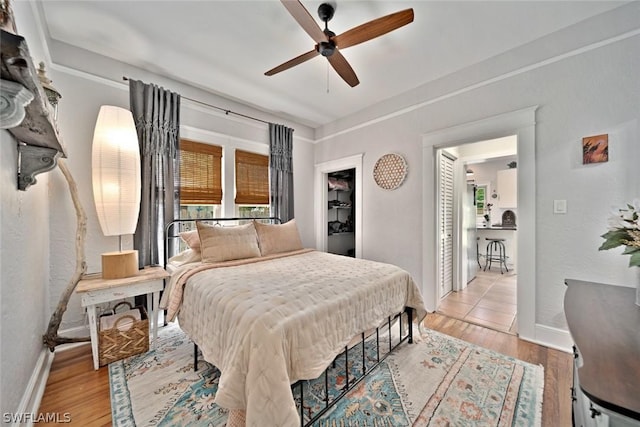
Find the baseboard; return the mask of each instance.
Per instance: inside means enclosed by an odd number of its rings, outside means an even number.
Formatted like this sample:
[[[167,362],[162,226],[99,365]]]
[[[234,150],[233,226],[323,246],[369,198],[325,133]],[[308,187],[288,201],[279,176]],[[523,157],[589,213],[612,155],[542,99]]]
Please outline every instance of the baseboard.
[[[30,427],[34,425],[34,421],[39,421],[38,417],[39,409],[55,354],[47,348],[43,348],[40,353],[33,371],[18,407],[15,413],[16,418],[10,425],[14,427]],[[59,331],[59,336],[76,337],[89,336],[89,332],[87,326],[83,326]],[[87,344],[85,341],[80,343],[73,343],[56,346],[55,352],[65,351],[74,347]],[[58,417],[58,414],[51,414]]]
[[[44,393],[50,370],[54,357],[54,353],[43,347],[38,359],[32,375],[28,383],[18,408],[15,414],[20,414],[22,419],[18,421],[14,421],[11,425],[15,427],[23,426],[32,427],[38,413],[42,397]]]
[[[568,331],[552,327],[539,324],[535,324],[535,339],[523,339],[551,348],[568,353],[572,353],[573,341]]]
[[[90,335],[89,327],[86,325],[82,325],[84,326],[79,326],[58,331],[58,336],[63,337],[76,338],[85,337],[89,337]]]

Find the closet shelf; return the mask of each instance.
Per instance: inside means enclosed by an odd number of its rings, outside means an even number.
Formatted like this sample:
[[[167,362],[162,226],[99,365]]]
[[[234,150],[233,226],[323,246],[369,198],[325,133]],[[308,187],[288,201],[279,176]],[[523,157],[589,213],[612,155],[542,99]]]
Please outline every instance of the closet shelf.
[[[354,201],[354,183],[355,169],[346,170],[329,173],[327,177],[328,184],[327,201],[327,220],[328,218],[327,231],[328,236],[327,245],[327,252],[347,256],[355,256],[355,238]]]

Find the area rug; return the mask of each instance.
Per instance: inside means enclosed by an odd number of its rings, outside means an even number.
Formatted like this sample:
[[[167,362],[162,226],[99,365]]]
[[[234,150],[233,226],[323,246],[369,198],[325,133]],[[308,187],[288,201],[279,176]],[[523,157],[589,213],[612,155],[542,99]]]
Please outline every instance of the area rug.
[[[543,367],[530,364],[430,330],[422,333],[415,344],[403,344],[315,424],[320,427],[463,426],[540,426],[544,378]],[[199,363],[199,371],[193,372],[193,345],[176,323],[160,329],[156,349],[109,365],[113,426],[226,426],[228,412],[214,403],[220,371],[205,362]],[[321,381],[304,381],[304,413],[311,413],[321,407],[324,394],[324,376]],[[345,381],[344,364],[339,356],[337,366],[329,373],[331,393],[336,393]],[[361,369],[362,347],[357,346],[353,365],[349,364],[349,376],[357,377]],[[376,356],[368,345],[365,352],[367,360]],[[297,386],[294,391],[296,405],[301,405]]]

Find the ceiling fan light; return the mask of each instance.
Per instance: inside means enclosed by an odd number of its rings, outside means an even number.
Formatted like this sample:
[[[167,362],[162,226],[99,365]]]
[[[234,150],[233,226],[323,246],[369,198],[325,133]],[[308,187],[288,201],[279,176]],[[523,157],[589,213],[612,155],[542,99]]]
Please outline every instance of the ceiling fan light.
[[[332,56],[335,51],[336,47],[334,42],[333,44],[332,40],[327,42],[320,42],[318,45],[318,51],[322,56],[327,57]]]

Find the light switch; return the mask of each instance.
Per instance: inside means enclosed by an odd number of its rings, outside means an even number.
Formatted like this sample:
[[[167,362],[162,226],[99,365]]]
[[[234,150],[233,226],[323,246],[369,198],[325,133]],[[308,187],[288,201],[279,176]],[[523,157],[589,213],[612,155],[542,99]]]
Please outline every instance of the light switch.
[[[566,214],[567,212],[567,201],[565,200],[554,200],[553,209],[554,214]]]

